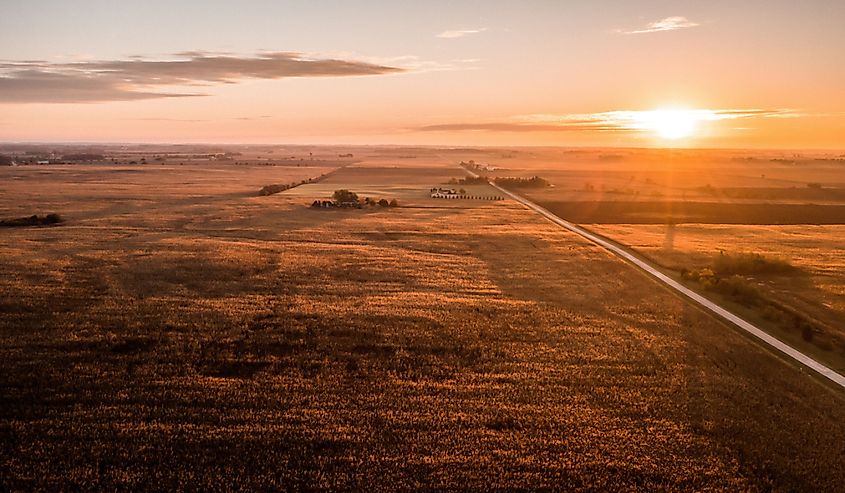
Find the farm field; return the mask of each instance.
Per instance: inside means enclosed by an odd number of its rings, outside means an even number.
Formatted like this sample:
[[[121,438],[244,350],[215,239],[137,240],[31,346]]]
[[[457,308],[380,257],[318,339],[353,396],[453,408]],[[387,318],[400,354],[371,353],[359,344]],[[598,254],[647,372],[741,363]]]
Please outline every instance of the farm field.
[[[517,191],[557,215],[634,249],[679,277],[705,277],[686,283],[712,297],[771,333],[839,371],[845,370],[845,331],[842,324],[843,314],[841,246],[845,221],[845,159],[829,154],[770,154],[745,151],[650,150],[618,150],[609,155],[598,150],[566,156],[557,151],[561,161],[553,162],[553,151],[537,152],[521,166],[491,159],[478,166],[488,178],[541,176],[549,186],[524,188]],[[720,254],[725,259],[743,257],[792,266],[779,272],[712,272]]]
[[[0,170],[0,217],[56,212],[67,219],[59,226],[4,229],[0,237],[0,483],[3,490],[213,488],[237,478],[243,489],[499,489],[835,491],[845,482],[845,396],[666,291],[620,261],[510,201],[443,201],[427,198],[429,188],[463,175],[450,154],[428,160],[417,150],[412,165],[383,156],[339,169],[323,181],[264,197],[256,196],[262,185],[307,179],[331,169],[215,165],[159,174],[141,168],[131,173],[108,167]],[[307,205],[341,188],[399,200],[400,207],[316,211]],[[707,238],[683,246],[694,233],[679,229],[677,250],[704,248]],[[619,229],[607,233],[641,237],[640,248],[660,232]],[[806,257],[807,266],[820,264],[820,257]],[[825,288],[835,300],[837,286]]]
[[[540,176],[551,183],[552,187],[522,190],[523,194],[561,216],[578,223],[625,224],[705,223],[718,224],[845,224],[845,160],[837,157],[811,155],[790,159],[762,154],[747,155],[725,151],[630,151],[607,155],[600,151],[586,152],[568,156],[550,151],[543,160],[538,150],[533,158],[518,162],[490,159],[489,163],[495,170],[481,173],[492,178],[506,176],[521,177]],[[558,162],[552,159],[560,154]]]
[[[210,211],[220,203],[256,196],[264,185],[296,182],[331,172],[337,167],[302,167],[234,166],[230,164],[195,163],[191,165],[92,165],[78,164],[0,168],[0,213],[5,217],[25,216],[43,212],[54,212],[74,221],[92,221],[105,219],[107,224],[126,224],[139,216],[148,225],[159,209],[165,216],[157,218],[165,222],[179,218],[190,221],[190,209]]]

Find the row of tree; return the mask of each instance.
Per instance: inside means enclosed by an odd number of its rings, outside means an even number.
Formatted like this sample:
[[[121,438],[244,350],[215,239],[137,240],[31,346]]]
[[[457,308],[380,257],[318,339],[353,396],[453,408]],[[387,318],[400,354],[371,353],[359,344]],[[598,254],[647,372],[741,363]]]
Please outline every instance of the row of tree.
[[[459,179],[453,178],[449,181],[450,184],[473,185],[483,185],[488,183],[488,178],[481,176],[476,177],[467,177]]]
[[[530,178],[512,177],[499,177],[494,179],[495,183],[500,186],[507,188],[544,188],[550,186],[550,183],[545,179],[538,176],[534,176]]]
[[[276,184],[264,186],[259,192],[259,196],[267,196],[282,192],[301,185],[315,183],[327,176],[324,174],[316,178],[310,178],[288,184]]]

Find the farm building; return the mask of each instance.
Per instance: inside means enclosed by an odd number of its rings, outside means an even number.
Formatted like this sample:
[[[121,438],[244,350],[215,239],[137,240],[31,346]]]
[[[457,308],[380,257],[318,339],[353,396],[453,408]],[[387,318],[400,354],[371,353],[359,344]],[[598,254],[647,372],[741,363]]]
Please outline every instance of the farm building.
[[[432,188],[430,192],[431,198],[447,198],[445,199],[453,198],[457,198],[461,196],[455,189]]]

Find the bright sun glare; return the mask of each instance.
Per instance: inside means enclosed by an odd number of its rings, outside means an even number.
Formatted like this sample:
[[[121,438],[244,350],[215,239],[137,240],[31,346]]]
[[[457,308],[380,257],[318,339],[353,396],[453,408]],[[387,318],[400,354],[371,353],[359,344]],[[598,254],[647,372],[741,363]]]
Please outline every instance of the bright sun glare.
[[[662,138],[675,140],[692,136],[695,132],[700,115],[695,110],[687,110],[674,109],[670,110],[658,110],[642,112],[640,115],[642,126],[655,132]]]

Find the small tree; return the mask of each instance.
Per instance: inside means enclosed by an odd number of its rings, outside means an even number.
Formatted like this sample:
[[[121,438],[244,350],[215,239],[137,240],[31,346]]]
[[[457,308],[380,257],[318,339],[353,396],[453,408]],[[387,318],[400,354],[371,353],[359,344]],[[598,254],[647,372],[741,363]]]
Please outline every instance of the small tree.
[[[333,198],[335,202],[339,203],[350,202],[357,202],[358,198],[357,194],[346,189],[336,190],[333,194]]]
[[[398,207],[398,201],[394,198],[389,202],[389,206],[392,207]]]
[[[383,198],[378,201],[378,205],[382,207],[387,207],[390,205],[388,201],[385,199]]]

